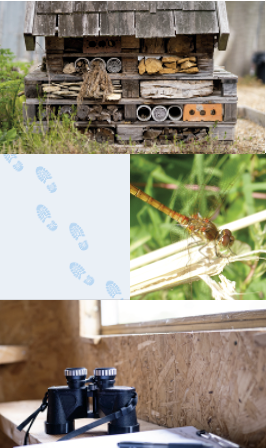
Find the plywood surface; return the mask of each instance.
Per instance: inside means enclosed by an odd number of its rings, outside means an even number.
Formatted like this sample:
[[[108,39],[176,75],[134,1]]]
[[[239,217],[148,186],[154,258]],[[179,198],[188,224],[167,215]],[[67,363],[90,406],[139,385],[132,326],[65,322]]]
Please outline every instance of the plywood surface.
[[[167,427],[194,426],[214,433],[247,447],[265,448],[266,441],[266,330],[253,330],[233,330],[193,332],[153,335],[132,335],[105,338],[95,347],[90,346],[84,342],[80,359],[89,360],[90,371],[95,365],[114,365],[118,370],[117,384],[124,384],[136,387],[139,397],[138,416],[142,419]]]
[[[39,407],[42,400],[39,400],[4,403],[0,404],[0,430],[12,440],[19,445],[23,445],[25,431],[20,432],[15,428]],[[30,432],[29,440],[29,444],[55,442],[64,436],[55,436],[47,435],[44,430],[44,424],[46,420],[47,410],[43,413],[40,413],[33,426]],[[106,424],[94,429],[90,432],[80,437],[88,437],[88,438],[107,434],[107,424]],[[148,422],[140,421],[140,431],[149,431],[162,428],[159,426]],[[93,419],[79,419],[75,421],[76,430],[81,427],[94,421]]]
[[[79,337],[79,301],[0,301],[0,340],[2,345],[27,345],[29,349],[27,362],[3,365],[0,369],[0,402],[7,402],[23,400],[40,400],[49,386],[65,384],[64,371],[66,367],[85,366],[91,376],[95,367],[112,366],[117,367],[118,373],[116,384],[136,387],[139,397],[137,412],[139,419],[165,427],[193,426],[213,432],[240,444],[245,448],[265,448],[266,444],[266,331],[255,328],[248,330],[239,329],[217,330],[216,321],[214,331],[187,331],[183,326],[183,332],[164,334],[152,334],[113,336],[104,338],[96,345],[91,344],[89,339]],[[258,323],[260,318],[256,313]]]

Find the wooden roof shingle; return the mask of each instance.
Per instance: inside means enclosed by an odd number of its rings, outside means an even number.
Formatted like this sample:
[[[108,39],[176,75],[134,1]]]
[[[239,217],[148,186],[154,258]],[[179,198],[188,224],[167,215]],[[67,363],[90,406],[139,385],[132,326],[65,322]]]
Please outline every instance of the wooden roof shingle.
[[[216,34],[220,36],[220,43],[219,48],[222,50],[226,49],[227,41],[229,34],[229,30],[225,1],[159,1],[155,2],[145,1],[63,1],[28,1],[25,23],[25,37],[44,36],[74,37],[91,36],[119,36],[134,35],[139,38],[166,37],[172,37],[178,34]]]

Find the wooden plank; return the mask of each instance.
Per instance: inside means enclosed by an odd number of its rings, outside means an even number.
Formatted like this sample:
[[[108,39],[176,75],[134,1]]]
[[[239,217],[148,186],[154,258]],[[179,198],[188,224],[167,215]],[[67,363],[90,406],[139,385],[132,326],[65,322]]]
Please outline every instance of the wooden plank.
[[[265,128],[265,113],[254,109],[249,107],[239,107],[238,110],[238,118],[242,118],[247,119]]]
[[[103,102],[100,100],[84,99],[83,104],[109,104],[107,105],[116,104],[122,105],[129,104],[145,104],[154,105],[152,104],[172,105],[176,104],[176,99],[154,99],[132,98],[123,98],[119,101],[109,101]],[[202,104],[222,104],[231,103],[237,101],[236,97],[227,98],[215,96],[210,96],[206,97],[197,97],[185,99],[181,100],[183,104],[195,104],[193,103]],[[76,100],[64,99],[56,100],[58,99],[45,99],[44,104],[64,105],[67,104],[77,104]],[[27,104],[38,104],[38,100],[34,99],[27,99]],[[51,76],[53,78],[56,76],[52,73]]]
[[[219,314],[200,316],[196,316],[180,318],[175,318],[164,320],[160,320],[142,323],[137,325],[133,324],[121,325],[114,325],[102,328],[101,335],[125,334],[148,333],[158,333],[163,332],[168,333],[172,332],[195,331],[218,331],[225,330],[256,328],[266,327],[266,311],[262,309],[258,311],[249,311],[231,312],[224,314]]]
[[[39,103],[38,99],[37,102],[30,104],[27,102],[25,103],[24,101],[23,106],[23,117],[24,123],[29,122],[27,121],[31,122],[37,119],[37,106]]]
[[[125,98],[139,98],[139,81],[135,80],[123,80],[122,83],[122,91],[123,89],[122,97]]]
[[[34,83],[29,83],[25,84],[25,94],[26,98],[37,98],[42,96],[42,83],[40,82],[32,82]]]
[[[152,128],[186,128],[208,128],[213,127],[214,123],[212,122],[187,122],[179,121],[175,122],[166,120],[167,121],[161,122],[150,121],[146,122],[136,121],[136,118],[134,114],[134,109],[136,112],[136,105],[131,105],[129,104],[124,106],[127,114],[128,114],[127,118],[124,122],[120,122],[119,121],[119,126],[124,127],[122,126],[129,127],[129,120],[131,122],[130,127],[140,127],[141,123],[143,123],[142,125],[143,129]],[[112,122],[110,123],[96,122],[92,122],[90,125],[91,128],[104,127],[109,127],[113,128],[117,126],[118,122]],[[90,121],[79,121],[75,123],[75,127],[88,127]],[[235,126],[235,123],[222,123],[218,123],[226,128],[229,125]],[[132,108],[131,114],[130,112],[130,108]]]
[[[143,127],[138,126],[140,127],[122,126],[118,125],[117,128],[117,135],[118,141],[142,141],[143,139]]]
[[[217,1],[216,4],[218,18],[219,26],[219,36],[218,47],[220,51],[225,51],[227,47],[228,40],[230,35],[230,31],[225,1]]]
[[[27,52],[28,51],[35,51],[35,44],[36,40],[35,36],[29,35],[24,34],[24,39]]]
[[[37,6],[36,11],[37,9],[37,14],[50,14],[51,12],[51,1],[37,1]]]
[[[150,11],[149,9],[150,14],[156,14],[157,11],[157,7],[156,2],[149,2],[150,4]]]
[[[238,95],[237,94],[237,83],[229,83],[225,82],[223,83],[222,84],[222,95],[225,97],[229,97]]]
[[[140,39],[138,39],[134,36],[121,36],[121,48],[124,49],[139,49],[140,45]]]
[[[218,123],[218,125],[210,130],[209,135],[211,135],[212,138],[217,138],[219,142],[220,141],[233,141],[235,137],[235,125],[227,126],[220,126]]]
[[[100,18],[99,14],[94,14],[90,13],[92,14],[83,14],[82,21],[83,31],[83,35],[86,36],[95,36],[99,35],[99,24]]]
[[[140,83],[140,93],[142,98],[149,98],[156,99],[160,98],[177,99],[183,99],[192,98],[198,96],[202,97],[206,96],[210,96],[213,92],[213,81],[174,81],[144,81]]]
[[[70,14],[74,12],[75,10],[74,3],[76,2],[70,1],[51,1],[51,13],[58,14]]]
[[[37,2],[31,1],[27,1],[26,4],[25,25],[24,23],[24,34],[32,34],[33,30],[33,25],[35,10],[35,3]]]
[[[224,107],[224,121],[227,122],[232,122],[237,121],[237,103],[232,103],[228,104],[225,104]]]
[[[205,53],[213,55],[214,49],[214,36],[212,35],[203,35],[200,34],[196,35],[196,52],[199,53]]]
[[[169,37],[175,37],[175,31],[174,18],[173,11],[157,11],[157,13],[155,14],[136,12],[136,37],[140,38]],[[146,25],[149,24],[149,26]]]
[[[108,7],[108,3],[105,1],[83,1],[81,2],[74,2],[77,3],[76,11],[87,13],[92,12],[103,12],[107,11]]]
[[[78,14],[64,15],[60,14],[58,18],[58,36],[61,37],[79,37],[83,35],[83,30],[82,15]]]
[[[125,120],[134,121],[136,121],[137,117],[137,109],[136,105],[132,104],[127,104],[129,105],[125,105],[124,112],[125,110]]]
[[[213,58],[209,58],[199,57],[197,61],[199,70],[201,75],[205,76],[207,74],[213,75],[214,66],[214,62]]]
[[[202,77],[197,75],[179,74],[179,76],[170,74],[166,75],[147,75],[131,74],[130,79],[150,80],[179,79],[190,80],[192,81]],[[219,70],[215,66],[213,75],[211,76],[204,74],[204,78],[201,80],[218,80],[224,83],[237,83],[238,77],[224,70]],[[47,83],[48,79],[46,72],[41,72],[38,70],[31,73],[25,77],[25,82],[29,81],[40,80]],[[71,75],[67,75],[63,74],[61,75],[57,75],[53,79],[60,82],[61,81],[69,80],[70,81],[82,81],[82,77]],[[111,79],[124,79],[128,77],[126,74],[121,73],[117,74],[110,74]],[[62,55],[65,57],[82,57],[85,55],[82,53],[74,53],[72,54],[66,53]],[[124,53],[120,56],[125,57],[137,57],[139,54],[129,53]],[[109,54],[109,57],[118,57],[117,53]],[[105,54],[99,54],[99,57],[105,57]],[[196,57],[200,57],[203,55],[195,54]],[[155,55],[147,55],[147,57],[151,57]],[[170,56],[165,54],[164,56]]]
[[[127,1],[109,1],[108,4],[108,11],[149,11],[150,6],[151,2],[145,1],[144,2],[138,1],[129,2]]]
[[[207,11],[203,12],[199,11],[174,11],[175,18],[176,34],[215,34],[219,32],[217,17],[215,11]]]
[[[219,28],[217,16],[216,11],[198,11],[200,12],[195,12],[196,20],[196,30],[200,30],[195,32],[197,33],[198,32],[202,34],[215,34],[219,33]]]
[[[47,52],[50,53],[60,53],[64,51],[64,40],[65,39],[54,36],[50,37],[46,37],[45,40],[45,47]]]
[[[184,1],[183,4],[183,10],[192,11],[196,11],[194,10],[201,11],[215,10],[215,2],[213,1]]]
[[[127,76],[126,78],[128,79],[130,73],[130,78],[131,76],[131,74],[138,73],[138,59],[136,58],[130,58],[122,57],[122,69],[123,73],[127,74]]]
[[[170,1],[158,1],[157,4],[157,10],[182,10],[183,8],[183,3],[185,2],[179,1],[174,1],[176,2]]]
[[[0,345],[0,365],[14,363],[25,361],[27,360],[28,356],[28,347],[26,346],[20,346],[4,345]]]
[[[56,15],[46,14],[48,15],[35,15],[34,19],[33,30],[33,34],[36,36],[54,36],[56,31]]]
[[[108,14],[104,13],[100,13],[100,34],[104,36],[112,36],[131,35],[135,35],[134,16],[134,12],[108,12]]]
[[[21,432],[17,431],[17,426],[36,410],[41,405],[41,397],[40,400],[20,401],[9,403],[0,403],[0,430],[13,440],[18,445],[23,445],[23,441],[25,436],[25,429]],[[36,444],[57,442],[63,435],[49,435],[45,433],[44,428],[48,413],[44,412],[39,414],[30,432],[29,439],[29,445]],[[108,424],[105,424],[86,434],[86,438],[93,438],[107,433]],[[140,426],[140,431],[150,431],[159,429],[163,429],[155,424],[143,421],[138,419]],[[75,429],[80,428],[85,425],[91,423],[96,420],[90,419],[75,419]]]

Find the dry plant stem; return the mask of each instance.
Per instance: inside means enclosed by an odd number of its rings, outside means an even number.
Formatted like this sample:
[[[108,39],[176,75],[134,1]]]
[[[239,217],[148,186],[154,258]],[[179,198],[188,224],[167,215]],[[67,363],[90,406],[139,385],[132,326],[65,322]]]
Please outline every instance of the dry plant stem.
[[[131,271],[140,267],[162,259],[170,256],[185,249],[191,243],[196,242],[191,238],[180,241],[180,242],[173,244],[144,255],[131,261],[130,266]],[[233,232],[240,229],[248,227],[258,222],[266,221],[266,210],[263,211],[250,216],[222,226],[221,225],[220,229],[225,229],[227,228]]]
[[[200,276],[205,275],[212,276],[221,274],[225,266],[230,262],[228,258],[219,258],[215,257],[214,245],[210,244],[204,250],[204,256],[199,250],[199,246],[184,250],[163,260],[161,260],[131,272],[130,279],[130,284],[131,297],[168,288],[167,289],[183,284],[199,280]]]

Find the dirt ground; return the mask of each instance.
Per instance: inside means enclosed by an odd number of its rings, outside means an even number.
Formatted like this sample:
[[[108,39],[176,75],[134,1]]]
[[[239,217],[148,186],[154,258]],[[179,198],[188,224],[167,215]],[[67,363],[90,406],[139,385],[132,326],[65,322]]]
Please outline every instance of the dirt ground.
[[[144,148],[142,145],[135,148],[131,148],[131,153],[139,153],[144,152],[148,153],[167,152],[180,154],[195,153],[233,153],[240,154],[249,153],[260,154],[265,153],[265,128],[245,119],[238,119],[236,127],[235,139],[234,143],[230,145],[216,142],[212,143],[204,142],[195,144],[191,143],[182,148],[175,147],[171,145],[162,147],[158,146],[155,146],[151,148]],[[238,87],[238,106],[247,106],[265,113],[265,86],[255,81],[240,81]]]
[[[247,106],[265,113],[265,86],[263,85],[246,85],[243,83],[241,81],[238,87],[238,105],[241,106]]]

